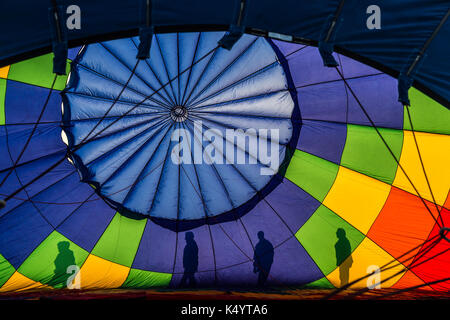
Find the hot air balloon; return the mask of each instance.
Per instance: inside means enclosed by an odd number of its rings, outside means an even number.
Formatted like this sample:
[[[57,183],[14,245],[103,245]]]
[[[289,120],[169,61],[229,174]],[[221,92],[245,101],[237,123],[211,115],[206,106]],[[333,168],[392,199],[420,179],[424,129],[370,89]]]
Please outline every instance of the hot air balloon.
[[[210,5],[198,0],[195,7],[151,1],[152,18],[141,24],[141,32],[122,33],[137,3],[125,8],[114,2],[102,19],[115,19],[119,26],[107,36],[89,40],[89,36],[107,34],[101,20],[85,29],[68,31],[61,37],[32,44],[29,37],[1,49],[0,90],[0,198],[5,199],[0,214],[0,292],[42,289],[81,288],[85,289],[114,288],[268,286],[330,288],[420,288],[440,291],[449,289],[450,157],[450,113],[448,109],[448,61],[438,61],[449,45],[443,43],[448,32],[448,9],[440,1],[422,6],[424,16],[439,12],[440,16],[421,21],[427,31],[417,36],[414,48],[425,44],[429,56],[418,67],[414,60],[390,49],[407,27],[387,37],[385,31],[368,29],[348,20],[364,4],[352,8],[335,2],[327,10],[323,0],[313,4],[299,1],[277,7],[278,22],[268,22],[269,0],[257,7],[252,0],[242,6]],[[385,25],[399,17],[419,12],[410,8],[403,11],[386,10]],[[309,19],[286,26],[294,17],[287,10],[289,4]],[[216,26],[234,14],[236,20],[228,30]],[[53,53],[40,54],[41,44],[53,41]],[[57,46],[68,42],[72,48],[62,55]],[[61,31],[59,19],[44,30]],[[82,3],[92,16],[99,8]],[[198,17],[204,25],[187,27]],[[49,4],[50,13],[65,14]],[[152,24],[168,26],[154,32]],[[21,29],[10,31],[21,40]],[[402,70],[404,64],[415,72]],[[259,28],[283,33],[263,32]]]

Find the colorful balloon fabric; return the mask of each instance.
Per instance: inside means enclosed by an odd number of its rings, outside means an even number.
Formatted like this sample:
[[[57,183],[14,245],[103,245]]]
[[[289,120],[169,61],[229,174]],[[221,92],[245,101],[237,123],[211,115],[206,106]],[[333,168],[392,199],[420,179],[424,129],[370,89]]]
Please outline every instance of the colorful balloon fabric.
[[[68,76],[53,76],[51,53],[0,68],[0,194],[0,199],[14,194],[0,211],[0,292],[62,288],[78,283],[81,288],[121,288],[182,287],[189,282],[199,287],[258,286],[336,288],[365,276],[389,263],[394,267],[379,274],[382,287],[407,288],[450,277],[450,243],[439,236],[442,226],[450,226],[450,110],[415,88],[409,90],[410,108],[398,103],[397,80],[376,69],[340,54],[333,54],[339,65],[336,69],[324,67],[318,48],[245,34],[230,51],[217,47],[223,32],[157,34],[153,38],[149,60],[136,60],[139,38],[126,38],[69,49]],[[280,162],[275,168],[260,153],[244,150],[233,140],[225,140],[226,151],[244,155],[245,163],[234,164],[225,154],[210,152],[216,161],[194,163],[195,153],[219,142],[197,135],[194,125],[200,121],[204,130],[226,137],[227,129],[256,132],[257,137],[274,144],[274,136],[260,129],[279,129],[279,142],[273,150]],[[183,139],[174,130],[186,129],[193,141],[179,156],[192,163],[173,163],[173,147]],[[450,280],[424,286],[427,290],[449,290]],[[367,287],[374,279],[367,277],[355,282],[354,287]],[[434,239],[442,239],[430,248]]]

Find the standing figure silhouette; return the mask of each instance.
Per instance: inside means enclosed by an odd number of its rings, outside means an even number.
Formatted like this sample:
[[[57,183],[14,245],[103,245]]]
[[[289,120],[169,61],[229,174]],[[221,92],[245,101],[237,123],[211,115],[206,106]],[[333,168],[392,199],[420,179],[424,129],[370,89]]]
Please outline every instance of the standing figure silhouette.
[[[265,283],[269,275],[271,267],[273,262],[274,254],[274,249],[272,244],[268,240],[264,238],[264,232],[259,230],[258,234],[259,242],[256,244],[254,252],[254,260],[253,269],[254,273],[258,273],[258,283],[257,281],[258,286],[264,286]]]
[[[67,286],[67,280],[71,275],[67,272],[67,268],[72,265],[75,265],[75,260],[73,251],[69,249],[70,245],[69,241],[62,241],[57,244],[59,253],[54,261],[55,268],[54,271],[54,275],[50,281],[49,285],[56,287],[62,286],[63,288]]]
[[[335,245],[336,259],[336,264],[339,268],[340,275],[341,287],[346,285],[349,281],[349,271],[353,263],[353,260],[351,254],[351,246],[349,241],[346,237],[346,233],[344,229],[338,227],[336,234],[338,240]]]
[[[184,273],[181,281],[180,286],[184,287],[188,287],[188,281],[190,287],[196,287],[196,282],[194,274],[198,269],[198,248],[197,244],[194,239],[194,234],[191,232],[186,232],[185,237],[186,243],[183,254],[183,261]]]

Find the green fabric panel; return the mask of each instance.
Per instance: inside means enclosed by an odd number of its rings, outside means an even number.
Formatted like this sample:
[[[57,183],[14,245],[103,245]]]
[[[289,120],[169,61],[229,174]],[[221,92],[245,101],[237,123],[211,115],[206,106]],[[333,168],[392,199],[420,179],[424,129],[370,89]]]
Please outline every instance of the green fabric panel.
[[[315,289],[313,288],[322,289],[331,289],[335,288],[332,283],[330,283],[328,279],[325,277],[320,279],[319,279],[302,287],[303,288],[308,288]]]
[[[411,116],[411,120],[415,131],[420,131],[444,134],[450,134],[450,110],[440,104],[416,89],[413,88],[409,90],[409,97],[411,102],[411,106],[409,109]],[[406,109],[404,112],[404,129],[411,130],[411,128]]]
[[[0,125],[4,125],[5,123],[5,100],[6,90],[7,80],[5,79],[0,79]]]
[[[352,251],[352,253],[364,238],[364,235],[322,204],[310,218],[296,233],[296,237],[315,262],[322,272],[327,275],[333,271],[337,266],[337,254],[335,246],[338,240],[336,233],[338,229],[344,229]]]
[[[361,126],[348,124],[347,138],[341,161],[341,165],[348,168],[389,184],[393,183],[397,169],[397,164],[391,154],[374,128],[369,126]],[[383,128],[378,128],[380,133],[399,161],[402,148],[403,140],[403,131]]]
[[[76,265],[80,268],[88,256],[88,252],[78,246],[56,231],[54,231],[35,249],[19,268],[18,271],[25,276],[31,279],[51,286],[57,288],[62,288],[66,287],[67,280],[72,274],[72,272],[67,273],[67,268],[72,265]]]
[[[15,271],[15,269],[0,253],[0,287],[3,286],[12,275]]]
[[[8,79],[14,80],[34,85],[50,88],[52,84],[55,75],[53,73],[53,54],[48,54],[19,62],[11,65],[8,76]],[[54,89],[57,90],[63,90],[65,87],[67,78],[70,71],[70,64],[68,60],[66,67],[66,75],[60,76],[57,78]]]
[[[299,150],[295,150],[286,172],[285,177],[321,202],[324,200],[336,177],[339,168],[338,165],[313,155]]]
[[[167,287],[171,281],[172,275],[168,273],[163,273],[147,271],[135,269],[131,269],[129,274],[126,280],[122,286],[124,288],[140,288],[145,289],[143,288],[162,287]]]
[[[128,218],[117,212],[113,219],[97,243],[92,252],[95,255],[116,263],[129,267],[131,267],[141,239],[146,223],[147,219],[137,220]]]

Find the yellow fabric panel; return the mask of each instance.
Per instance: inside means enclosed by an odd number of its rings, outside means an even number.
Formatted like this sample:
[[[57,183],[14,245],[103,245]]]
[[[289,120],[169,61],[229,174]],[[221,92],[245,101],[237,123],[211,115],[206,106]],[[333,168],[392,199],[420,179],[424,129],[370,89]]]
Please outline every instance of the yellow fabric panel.
[[[91,254],[90,254],[80,270],[80,285],[81,289],[106,288],[118,288],[124,283],[128,275],[130,268],[114,263]]]
[[[391,186],[385,183],[341,166],[335,181],[329,192],[324,200],[323,204],[331,210],[336,213],[353,226],[363,233],[366,234],[375,220],[382,208],[389,194]]]
[[[367,275],[371,273],[373,269],[369,269],[373,266],[380,268],[395,259],[367,237],[366,237],[351,255],[340,266],[350,265],[349,272],[349,283]],[[390,277],[402,270],[405,267],[396,261],[388,266],[397,266],[393,268],[379,273],[379,279],[372,276],[359,281],[350,287],[352,288],[366,288],[370,284],[372,285]],[[340,276],[341,268],[336,268],[333,272],[326,276],[327,278],[334,286],[339,287],[341,286]],[[402,272],[391,279],[381,283],[381,288],[387,288],[393,286],[406,272]],[[349,260],[353,260],[353,263],[349,264]]]
[[[50,289],[52,288],[39,282],[34,281],[16,271],[0,289],[0,292],[16,291],[20,291],[34,289],[43,289],[48,288],[46,289]]]
[[[439,205],[443,205],[450,188],[450,136],[446,135],[434,134],[419,132],[415,132],[416,138],[428,178],[436,201]],[[413,135],[411,131],[405,131],[403,147],[400,160],[401,165],[419,192],[422,197],[433,202],[420,161]],[[394,181],[392,185],[416,195],[417,194],[399,166]]]
[[[5,79],[7,78],[10,67],[11,66],[4,66],[6,67],[1,67],[0,70],[0,78],[5,78]]]

